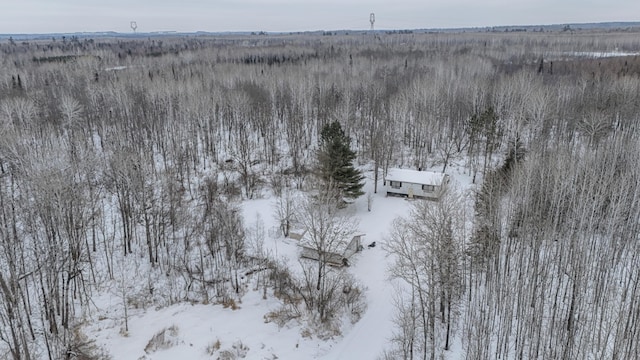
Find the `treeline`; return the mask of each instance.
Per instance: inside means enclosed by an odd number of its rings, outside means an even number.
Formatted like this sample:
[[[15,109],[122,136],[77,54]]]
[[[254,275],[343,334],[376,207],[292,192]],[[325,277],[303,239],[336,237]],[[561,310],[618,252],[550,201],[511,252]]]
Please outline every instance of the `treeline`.
[[[238,273],[263,261],[249,254],[245,229],[235,204],[238,200],[259,197],[270,188],[276,195],[288,188],[308,189],[313,186],[318,133],[324,125],[337,120],[351,139],[360,163],[384,170],[391,166],[423,168],[439,165],[445,170],[452,159],[464,159],[469,172],[488,192],[489,211],[478,208],[476,232],[484,227],[493,233],[479,253],[460,252],[466,285],[447,298],[454,330],[469,329],[465,348],[470,359],[497,353],[547,358],[560,342],[569,358],[597,350],[592,340],[614,345],[620,359],[637,350],[612,330],[596,339],[585,324],[603,323],[637,310],[628,293],[615,293],[621,308],[603,307],[603,311],[584,315],[602,295],[585,295],[598,274],[597,286],[613,289],[613,281],[622,280],[632,289],[638,277],[625,269],[637,261],[630,249],[636,239],[624,224],[633,222],[636,206],[629,194],[634,180],[635,157],[613,158],[622,151],[629,152],[637,145],[639,58],[629,55],[624,62],[602,59],[596,74],[592,64],[567,58],[554,61],[554,72],[537,70],[555,54],[576,51],[639,50],[640,41],[626,34],[580,35],[536,34],[418,34],[221,38],[189,38],[71,42],[64,41],[0,44],[0,241],[3,250],[0,254],[0,351],[13,359],[65,356],[76,342],[74,327],[92,313],[91,296],[110,289],[123,299],[124,310],[131,306],[163,305],[186,300],[228,302],[239,294]],[[511,178],[493,186],[489,174],[500,165],[497,159],[517,141],[530,155],[512,170]],[[518,295],[544,314],[538,328],[528,329],[532,322],[505,309]],[[615,251],[607,261],[594,258],[596,249]],[[473,318],[478,307],[492,308],[486,319]],[[517,277],[513,271],[516,259],[529,261]],[[543,337],[564,326],[565,334],[551,340]],[[539,344],[531,346],[530,331],[538,331]],[[464,306],[454,298],[462,293],[469,297]],[[554,307],[548,305],[550,291],[557,295]],[[621,334],[633,335],[633,322]],[[519,286],[515,279],[540,287]],[[569,274],[552,277],[552,269]],[[497,300],[493,292],[511,296]],[[613,241],[630,245],[603,246]],[[552,220],[531,222],[534,216]]]
[[[587,145],[587,141],[570,141],[539,152],[529,153],[508,178],[492,177],[493,185],[484,182],[476,209],[476,230],[471,249],[480,250],[471,254],[468,298],[464,302],[462,333],[468,358],[483,358],[496,356],[508,358],[590,358],[619,359],[635,357],[639,350],[634,338],[639,330],[633,320],[640,309],[637,303],[639,276],[633,269],[638,267],[638,218],[640,211],[637,186],[639,158],[633,149],[637,147],[637,129],[615,131],[603,143]]]

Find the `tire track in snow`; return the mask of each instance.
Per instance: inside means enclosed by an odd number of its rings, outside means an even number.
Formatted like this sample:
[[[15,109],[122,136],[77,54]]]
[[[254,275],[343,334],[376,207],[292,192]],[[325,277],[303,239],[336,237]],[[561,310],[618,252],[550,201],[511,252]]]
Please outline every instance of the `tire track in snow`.
[[[377,247],[370,249],[365,248],[351,271],[363,285],[367,287],[366,295],[368,302],[368,307],[363,316],[333,349],[321,359],[325,360],[374,359],[381,355],[393,332],[392,318],[393,314],[393,287],[387,277],[388,259],[382,245],[382,239],[368,239],[376,241]]]

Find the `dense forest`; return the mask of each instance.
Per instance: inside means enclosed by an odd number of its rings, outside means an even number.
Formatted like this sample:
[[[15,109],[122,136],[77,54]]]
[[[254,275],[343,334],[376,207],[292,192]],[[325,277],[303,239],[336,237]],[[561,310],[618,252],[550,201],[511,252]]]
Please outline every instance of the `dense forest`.
[[[206,36],[94,39],[73,37],[0,43],[0,351],[0,358],[23,359],[97,358],[82,333],[82,324],[93,311],[92,297],[106,292],[121,300],[125,330],[128,307],[163,306],[185,301],[231,305],[242,296],[237,274],[259,269],[265,291],[316,313],[315,321],[328,322],[340,307],[354,307],[358,300],[331,287],[354,281],[345,276],[333,279],[320,268],[305,279],[297,279],[280,263],[253,246],[262,232],[250,230],[236,210],[240,202],[269,194],[279,199],[276,217],[285,222],[292,216],[290,191],[310,192],[322,185],[316,173],[320,134],[324,126],[337,121],[351,141],[356,165],[373,167],[377,182],[390,167],[421,169],[437,166],[445,173],[453,160],[462,162],[476,185],[470,205],[454,193],[439,202],[415,206],[410,219],[399,219],[391,232],[389,251],[397,258],[391,273],[410,285],[398,310],[396,335],[383,356],[389,359],[436,359],[449,348],[450,337],[461,339],[466,359],[640,359],[640,240],[640,179],[640,39],[636,32],[591,32],[387,34]],[[306,202],[301,219],[318,219],[326,215],[329,228],[345,223],[330,209]],[[470,209],[471,221],[460,214]]]

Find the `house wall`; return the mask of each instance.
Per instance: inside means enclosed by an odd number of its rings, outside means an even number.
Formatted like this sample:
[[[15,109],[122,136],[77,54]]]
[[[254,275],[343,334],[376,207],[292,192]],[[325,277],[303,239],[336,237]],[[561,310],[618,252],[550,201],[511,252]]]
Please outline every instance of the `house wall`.
[[[289,238],[300,241],[306,233],[306,230],[292,229],[290,229],[289,232]]]
[[[345,252],[344,257],[349,258],[357,252],[359,251],[359,250],[362,245],[362,235],[357,235],[352,238],[352,239],[346,249]]]
[[[404,195],[408,196],[411,194],[412,196],[419,197],[434,199],[439,199],[443,192],[443,186],[434,186],[434,191],[429,191],[423,190],[423,184],[419,184],[406,182],[401,182],[400,188],[395,188],[391,186],[389,181],[385,181],[385,187],[388,194],[393,194]]]
[[[325,255],[326,262],[330,264],[336,266],[344,266],[344,259],[348,258],[340,254],[334,253],[329,253]],[[302,248],[301,257],[317,260],[320,258],[317,250],[306,246]]]

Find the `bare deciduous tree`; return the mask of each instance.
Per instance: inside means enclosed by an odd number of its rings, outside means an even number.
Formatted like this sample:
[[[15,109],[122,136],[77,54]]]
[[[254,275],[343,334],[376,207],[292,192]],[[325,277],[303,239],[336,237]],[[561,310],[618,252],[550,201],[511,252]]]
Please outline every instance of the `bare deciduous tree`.
[[[408,339],[398,340],[404,354],[409,353],[416,357],[434,359],[441,349],[449,351],[452,331],[456,326],[455,316],[463,289],[463,247],[464,225],[463,206],[456,186],[450,186],[442,198],[436,203],[421,201],[414,203],[410,217],[396,219],[389,241],[388,250],[396,259],[391,269],[392,276],[402,280],[408,284],[410,289],[403,294],[407,297],[398,301],[400,311],[409,311],[409,314],[398,315],[400,330],[400,334],[411,335]],[[411,326],[407,321],[411,321],[416,328],[415,333],[401,329]],[[404,348],[411,345],[411,349]]]
[[[332,261],[335,261],[334,254],[342,254],[356,232],[358,224],[356,220],[352,215],[348,214],[346,209],[337,209],[335,195],[323,191],[322,194],[315,197],[309,196],[303,199],[298,205],[296,211],[296,220],[306,231],[307,246],[314,250],[318,265],[310,264],[306,266],[305,277],[308,281],[312,279],[316,292],[316,298],[312,300],[322,321],[327,320],[329,315],[328,310],[336,290],[335,275],[331,275],[334,271],[331,266]],[[308,267],[318,268],[314,271]]]

